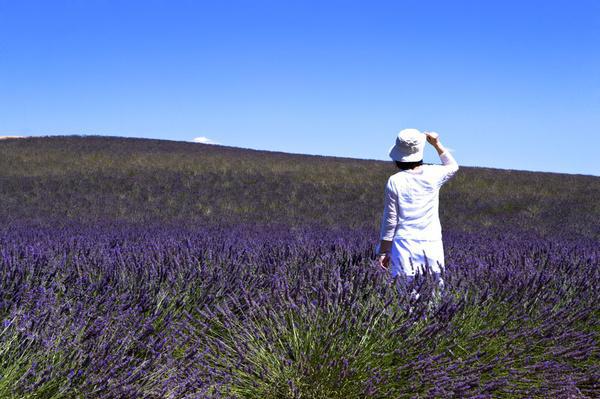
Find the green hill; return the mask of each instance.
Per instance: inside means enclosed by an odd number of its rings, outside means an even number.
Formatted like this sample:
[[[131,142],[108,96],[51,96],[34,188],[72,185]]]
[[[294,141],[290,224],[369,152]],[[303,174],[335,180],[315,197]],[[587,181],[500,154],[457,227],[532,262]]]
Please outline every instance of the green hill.
[[[0,140],[0,219],[3,223],[26,222],[48,222],[118,220],[135,223],[235,223],[239,222],[331,225],[378,228],[382,210],[383,190],[387,177],[397,171],[392,162],[282,153],[166,140],[93,136],[53,136]],[[444,229],[471,230],[486,228],[533,229],[543,234],[562,233],[599,238],[600,203],[600,178],[592,176],[505,170],[462,166],[456,176],[441,190],[440,212]]]

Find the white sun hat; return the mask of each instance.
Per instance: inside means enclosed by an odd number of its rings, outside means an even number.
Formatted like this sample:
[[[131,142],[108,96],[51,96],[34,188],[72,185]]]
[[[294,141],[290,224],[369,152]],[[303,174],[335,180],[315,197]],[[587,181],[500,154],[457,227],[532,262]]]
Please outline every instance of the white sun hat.
[[[395,145],[390,148],[389,153],[390,158],[395,161],[406,162],[414,162],[422,160],[423,156],[426,139],[426,135],[417,129],[411,128],[400,130],[396,139]]]

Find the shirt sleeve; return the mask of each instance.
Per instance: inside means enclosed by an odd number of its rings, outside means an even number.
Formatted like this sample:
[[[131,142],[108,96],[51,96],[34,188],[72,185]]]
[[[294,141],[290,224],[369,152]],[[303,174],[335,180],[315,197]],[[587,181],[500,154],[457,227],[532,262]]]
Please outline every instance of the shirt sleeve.
[[[451,153],[445,150],[440,156],[442,163],[439,167],[440,173],[437,183],[438,187],[440,187],[444,184],[451,178],[452,178],[459,168],[458,164]]]
[[[384,207],[380,231],[380,239],[382,240],[391,241],[394,236],[398,220],[397,207],[397,194],[391,179],[390,177],[386,184],[384,195]]]

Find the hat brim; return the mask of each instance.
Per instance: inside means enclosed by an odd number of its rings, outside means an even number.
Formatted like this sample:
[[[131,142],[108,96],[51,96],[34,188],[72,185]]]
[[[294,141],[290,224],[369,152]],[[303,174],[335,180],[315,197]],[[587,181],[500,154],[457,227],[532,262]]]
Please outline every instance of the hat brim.
[[[389,150],[389,155],[392,160],[402,162],[415,162],[419,161],[423,159],[423,151],[418,151],[414,153],[408,155],[404,152],[400,150],[397,145],[393,145]]]

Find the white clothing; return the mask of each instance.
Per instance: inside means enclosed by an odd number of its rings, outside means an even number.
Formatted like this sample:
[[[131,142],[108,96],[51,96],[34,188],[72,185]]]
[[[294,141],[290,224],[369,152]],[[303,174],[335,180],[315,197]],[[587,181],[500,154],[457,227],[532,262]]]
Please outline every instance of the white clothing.
[[[446,151],[439,155],[443,165],[422,165],[419,171],[400,171],[391,176],[388,180],[385,188],[384,209],[380,232],[380,240],[393,241],[391,255],[391,271],[393,276],[402,270],[406,275],[413,275],[418,272],[417,265],[425,263],[424,251],[429,265],[433,271],[439,271],[444,265],[444,255],[443,251],[441,226],[439,218],[439,190],[458,170],[458,165],[450,152]],[[411,260],[413,264],[411,269]]]
[[[399,236],[393,237],[392,247],[390,255],[390,272],[392,277],[402,273],[407,276],[413,276],[424,273],[426,263],[433,273],[440,273],[444,266],[444,253],[442,240],[421,240],[405,239]]]

